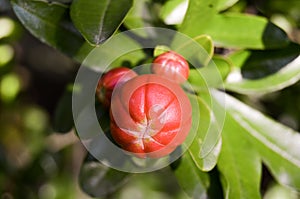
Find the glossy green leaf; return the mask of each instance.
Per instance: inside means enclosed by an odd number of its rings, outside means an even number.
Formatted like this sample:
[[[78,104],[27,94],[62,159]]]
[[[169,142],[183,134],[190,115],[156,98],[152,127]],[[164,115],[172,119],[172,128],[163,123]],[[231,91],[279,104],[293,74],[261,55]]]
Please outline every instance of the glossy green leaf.
[[[71,7],[71,17],[74,24],[84,37],[89,42],[94,45],[98,45],[102,43],[108,39],[118,28],[122,22],[133,3],[133,0],[124,0],[120,1],[110,0],[103,0],[99,1],[91,0],[73,0]]]
[[[239,70],[237,73],[235,77],[229,76],[225,85],[225,88],[232,91],[243,94],[263,94],[272,92],[280,90],[293,84],[300,80],[300,57],[298,57],[284,67],[276,73],[260,79],[254,80],[250,80],[244,79],[243,80]]]
[[[179,29],[179,31],[185,34],[186,34],[192,38],[202,34],[205,34],[205,29],[210,26],[211,23],[214,17],[217,13],[217,8],[218,2],[214,0],[189,0],[189,3],[187,11],[184,19]]]
[[[220,132],[219,126],[214,119],[214,114],[211,110],[209,106],[199,97],[193,95],[189,95],[190,99],[193,109],[192,116],[193,119],[191,131],[196,130],[195,136],[191,144],[188,148],[187,151],[190,155],[195,164],[200,170],[205,171],[209,171],[213,169],[217,162],[218,157],[221,149],[221,141],[218,132]],[[214,142],[207,142],[209,136],[215,136]],[[209,149],[205,153],[201,151],[204,149]]]
[[[233,68],[233,64],[230,60],[225,57],[220,56],[216,55],[213,57],[213,61],[214,63],[217,67],[220,74],[222,78],[222,80],[225,80]]]
[[[205,67],[198,69],[198,70],[205,79],[206,83],[209,87],[217,88],[218,87],[222,88],[223,86],[224,81],[230,72],[232,67],[230,61],[223,57],[219,56],[214,56],[211,62]]]
[[[177,52],[182,55],[184,55],[186,59],[191,60],[193,60],[201,66],[206,66],[209,62],[213,56],[214,50],[213,42],[210,36],[206,35],[200,35],[187,42],[185,41],[182,42],[177,39],[183,39],[180,37],[181,38],[176,37],[173,42],[172,47]],[[177,46],[174,45],[179,45]]]
[[[222,182],[224,193],[226,196],[226,198],[247,198],[252,199],[261,198],[259,191],[260,187],[261,165],[261,161],[259,155],[252,144],[249,142],[243,133],[244,129],[228,114],[227,115],[225,123],[222,134],[222,148],[217,166],[222,175]]]
[[[188,25],[191,27],[186,29],[184,25],[180,30],[191,37],[194,37],[201,34],[206,34],[210,35],[217,46],[236,48],[266,49],[271,49],[283,47],[288,45],[289,41],[287,36],[285,32],[273,24],[269,22],[266,18],[236,13],[230,13],[225,14],[221,14],[215,15],[209,14],[209,20],[204,17],[205,21],[200,20],[197,18],[190,18]],[[212,10],[211,13],[215,13]]]
[[[205,172],[200,171],[196,165],[194,163],[190,155],[191,154],[185,153],[179,160],[171,165],[174,171],[174,173],[176,177],[179,184],[188,195],[192,198],[207,198],[207,190],[209,186],[209,177],[207,173]]]
[[[247,60],[250,56],[251,55],[251,51],[249,50],[238,50],[240,51],[236,51],[228,56],[230,60],[233,64],[234,68],[236,68],[241,69]]]
[[[122,65],[127,62],[126,66],[130,66],[135,67],[142,61],[147,58],[147,57],[141,45],[137,41],[126,34],[120,33],[114,35],[114,37],[107,42],[98,47],[95,47],[93,51],[89,55],[89,57],[85,60],[84,65],[95,67],[99,67],[100,71],[104,71],[110,68],[118,67]],[[128,49],[132,49],[132,51],[128,53]],[[139,32],[141,31],[136,31]]]
[[[208,86],[205,80],[205,77],[202,76],[198,69],[190,69],[189,78],[188,76],[188,81],[192,88],[195,92],[207,92],[207,86]]]
[[[292,43],[286,47],[281,49],[272,50],[258,51],[260,50],[249,51],[249,56],[244,58],[245,59],[241,67],[242,76],[245,78],[250,79],[257,79],[275,73],[285,66],[297,57],[300,53],[300,45]]]
[[[213,21],[211,25],[206,29],[205,33],[211,35],[216,44],[227,47],[249,48],[256,49],[268,49],[279,48],[288,45],[289,41],[287,36],[285,32],[270,22],[265,18],[260,17],[256,16],[246,15],[235,13],[229,14],[221,14],[216,16]],[[221,29],[223,31],[218,31]]]
[[[110,195],[123,186],[128,180],[130,176],[130,173],[127,173],[112,169],[96,161],[88,161],[83,163],[80,173],[79,178],[79,182],[83,191],[91,196],[96,197],[106,197]]]
[[[285,126],[267,117],[258,111],[257,111],[228,95],[226,95],[226,108],[223,106],[227,111],[227,117],[231,117],[233,121],[240,126],[243,131],[236,132],[245,135],[259,153],[263,161],[269,169],[277,181],[282,184],[290,186],[297,189],[300,189],[300,147],[300,134]],[[221,92],[214,92],[214,98],[220,105],[223,101]],[[246,160],[247,161],[249,157],[245,156]]]
[[[72,57],[79,61],[82,61],[90,51],[92,48],[81,36],[76,30],[73,26],[68,17],[68,7],[64,5],[54,3],[50,4],[46,2],[30,0],[11,0],[12,6],[17,16],[22,23],[31,33],[42,41],[50,45]]]
[[[239,1],[240,0],[218,0],[218,10],[225,10],[229,8]]]
[[[195,90],[200,92],[206,89],[205,88],[205,87],[216,88],[224,88],[223,84],[225,79],[226,79],[232,68],[232,66],[231,62],[227,59],[223,57],[219,56],[214,56],[212,60],[209,62],[207,66],[197,69],[191,69],[188,81]]]

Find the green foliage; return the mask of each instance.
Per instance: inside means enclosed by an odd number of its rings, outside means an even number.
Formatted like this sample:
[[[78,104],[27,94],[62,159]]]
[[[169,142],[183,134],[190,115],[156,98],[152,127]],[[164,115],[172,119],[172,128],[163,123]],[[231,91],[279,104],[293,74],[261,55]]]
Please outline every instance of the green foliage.
[[[71,16],[72,20],[77,28],[81,33],[91,44],[98,45],[102,43],[110,37],[116,30],[120,25],[132,5],[133,0],[114,1],[112,0],[104,0],[96,2],[93,0],[73,0],[71,8]]]
[[[196,43],[202,46],[205,53],[193,54],[191,43],[183,43],[179,46],[166,46],[162,43],[154,49],[154,56],[171,49],[200,64],[198,68],[191,67],[188,81],[195,93],[190,94],[189,87],[185,87],[193,107],[193,128],[195,136],[189,147],[183,144],[182,148],[187,149],[186,153],[172,165],[172,172],[180,185],[189,197],[201,198],[212,197],[211,189],[221,183],[224,197],[229,199],[246,198],[262,198],[265,191],[260,185],[264,177],[262,169],[264,165],[278,184],[266,191],[265,198],[272,198],[275,192],[287,197],[294,197],[300,189],[300,133],[282,124],[234,97],[242,93],[242,99],[249,99],[274,92],[278,92],[298,82],[300,78],[300,53],[299,38],[290,38],[293,32],[299,33],[299,15],[292,10],[300,10],[299,2],[278,0],[261,2],[257,5],[265,15],[245,14],[243,10],[248,1],[239,0],[189,0],[185,11],[183,6],[178,10],[185,0],[103,0],[99,1],[87,0],[61,0],[57,1],[37,0],[10,0],[12,7],[20,22],[37,38],[80,62],[84,60],[94,46],[104,46],[109,38],[115,34],[124,30],[153,26],[166,27],[179,31],[194,39]],[[93,196],[99,197],[110,196],[126,183],[129,174],[113,170],[97,162],[84,161],[81,169],[80,182],[84,191]],[[73,126],[71,107],[71,93],[66,91],[58,104],[55,114],[53,130],[63,132],[69,132]],[[106,48],[108,53],[122,52],[122,45],[141,47],[143,43],[160,38],[155,33],[147,30],[141,34],[124,36],[119,49]],[[150,49],[125,54],[112,63],[112,68],[126,63],[131,66],[141,63],[146,63],[153,53]],[[286,32],[270,21],[272,14],[287,14],[293,31]],[[7,55],[7,60],[2,63],[0,58],[0,67],[13,59],[8,56],[8,49],[3,54],[1,45],[0,54]],[[7,92],[14,92],[11,100],[15,99],[20,89],[18,83],[18,87]],[[219,174],[217,178],[211,174],[212,169]],[[295,98],[299,99],[299,90],[295,90]],[[0,39],[7,37],[6,33],[0,33]],[[38,145],[35,150],[39,153],[42,146]],[[95,63],[101,61],[101,57],[96,58]],[[294,108],[300,105],[288,104]],[[286,190],[293,190],[294,195]],[[232,96],[225,92],[230,91]]]
[[[48,3],[45,1],[37,1],[31,0],[27,1],[23,0],[15,0],[11,1],[13,9],[23,25],[34,35],[42,41],[73,57],[77,60],[82,61],[91,49],[92,49],[73,26],[68,15],[68,6],[60,4],[54,3]]]

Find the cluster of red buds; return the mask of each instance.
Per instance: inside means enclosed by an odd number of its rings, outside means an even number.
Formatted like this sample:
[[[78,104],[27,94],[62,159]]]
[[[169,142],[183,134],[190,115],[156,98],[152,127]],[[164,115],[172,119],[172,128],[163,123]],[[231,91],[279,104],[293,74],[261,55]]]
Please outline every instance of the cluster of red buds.
[[[189,65],[185,59],[180,55],[172,51],[168,51],[156,57],[151,66],[152,74],[145,74],[139,75],[131,69],[124,67],[115,68],[109,71],[100,78],[96,92],[97,97],[102,104],[110,109],[110,128],[112,137],[117,144],[123,149],[141,158],[159,158],[167,155],[174,151],[177,147],[183,143],[190,130],[192,122],[192,110],[190,102],[187,96],[179,84],[187,80],[189,73]]]

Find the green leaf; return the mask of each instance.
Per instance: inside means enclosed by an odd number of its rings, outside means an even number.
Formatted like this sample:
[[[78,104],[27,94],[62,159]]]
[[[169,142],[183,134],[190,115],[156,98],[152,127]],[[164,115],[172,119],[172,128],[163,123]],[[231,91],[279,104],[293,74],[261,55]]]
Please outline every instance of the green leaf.
[[[230,114],[227,114],[225,123],[222,134],[222,148],[217,166],[222,175],[222,182],[224,193],[226,196],[226,198],[248,198],[250,199],[261,198],[259,191],[260,187],[261,165],[261,161],[259,155],[251,143],[247,139],[243,133],[244,129],[232,118]]]
[[[198,69],[199,72],[205,79],[206,84],[210,87],[216,88],[221,87],[222,89],[224,81],[230,72],[232,67],[230,61],[224,57],[218,56],[214,56],[211,62],[205,67]]]
[[[204,78],[199,71],[199,69],[190,69],[189,77],[188,78],[188,82],[192,87],[192,89],[196,92],[207,92],[207,86],[208,86],[205,80],[205,76]]]
[[[270,75],[276,72],[285,66],[297,57],[300,53],[300,45],[298,44],[292,43],[286,47],[281,49],[271,50],[260,51],[258,50],[251,51],[248,53],[252,53],[244,60],[244,62],[241,67],[242,71],[242,76],[248,79],[256,79]]]
[[[113,193],[124,185],[128,180],[131,175],[127,173],[112,169],[100,163],[100,162],[88,160],[88,161],[83,163],[80,173],[79,178],[79,182],[83,191],[94,197],[106,197],[111,194]]]
[[[288,45],[289,41],[287,36],[285,32],[270,22],[265,18],[256,16],[246,15],[235,13],[229,14],[221,14],[216,16],[213,21],[210,27],[205,30],[206,34],[211,35],[216,44],[227,47],[249,48],[256,49],[270,49],[279,48]]]
[[[174,52],[175,51],[182,55],[187,59],[189,60],[193,60],[201,66],[206,66],[213,56],[214,50],[213,42],[210,36],[206,35],[200,35],[187,42],[185,41],[181,41],[178,39],[185,39],[181,37],[175,37],[171,46],[174,48]]]
[[[227,117],[230,117],[244,130],[236,132],[247,136],[247,140],[249,140],[258,152],[276,180],[281,184],[290,186],[297,189],[300,189],[300,173],[299,175],[300,167],[300,134],[285,126],[267,117],[258,111],[257,111],[228,95],[226,95],[226,108],[223,106],[227,111]],[[217,100],[220,105],[223,101],[221,92],[215,92],[213,95],[215,100]],[[249,158],[246,155],[245,158]]]
[[[232,62],[234,67],[238,69],[241,69],[247,60],[250,56],[251,55],[251,51],[249,50],[238,50],[240,51],[235,51],[235,52],[229,55],[229,58],[231,62]],[[263,52],[265,52],[264,50]]]
[[[222,80],[225,80],[231,71],[233,67],[233,66],[232,62],[228,58],[221,56],[216,55],[213,57],[213,61],[214,63],[217,67],[220,74],[222,78]]]
[[[84,65],[95,67],[99,67],[100,71],[104,71],[111,68],[122,66],[126,62],[130,62],[128,65],[135,67],[143,60],[147,58],[147,56],[143,50],[142,46],[134,39],[127,35],[128,34],[119,33],[114,35],[114,37],[109,40],[101,45],[102,46],[95,47],[93,51],[89,55],[87,59],[85,60]],[[129,53],[128,49],[132,49]],[[135,32],[140,32],[139,30]]]
[[[240,0],[218,0],[218,7],[217,5],[218,10],[223,11],[221,10],[225,10],[229,8],[239,1]]]
[[[71,6],[71,10],[70,12],[72,20],[74,24],[84,37],[89,42],[94,45],[98,45],[102,43],[108,39],[118,28],[122,22],[133,3],[133,0],[124,0],[120,1],[112,0],[103,0],[99,1],[91,0],[74,0]]]
[[[186,34],[191,37],[195,37],[202,34],[205,34],[205,29],[210,26],[210,24],[217,13],[217,1],[213,0],[189,0],[188,10],[187,11],[184,19],[179,30],[179,32]]]
[[[191,69],[188,81],[196,92],[202,92],[206,87],[219,88],[223,88],[224,86],[223,85],[224,81],[227,77],[231,70],[232,66],[231,62],[226,58],[224,57],[218,56],[214,56],[212,60],[209,62],[207,66],[197,69]]]
[[[185,153],[179,160],[171,165],[173,167],[174,173],[176,177],[179,184],[188,195],[192,198],[207,198],[207,190],[209,186],[209,177],[207,173],[205,172],[200,171],[194,163],[191,157],[188,153]]]
[[[68,7],[57,3],[49,4],[45,2],[30,0],[11,0],[12,7],[17,16],[21,22],[31,33],[42,41],[50,45],[72,57],[81,62],[92,49],[92,47],[87,43],[85,41],[73,26],[68,17]]]
[[[260,79],[254,80],[252,80],[242,79],[240,72],[241,71],[236,71],[236,74],[233,74],[238,78],[232,78],[231,73],[229,76],[226,83],[225,84],[225,88],[231,91],[232,91],[243,94],[264,94],[280,90],[293,84],[300,80],[300,58],[298,55],[298,57],[284,67],[276,73]]]
[[[196,18],[186,18],[190,20],[187,24],[191,27],[189,28],[182,26],[181,31],[191,37],[194,37],[201,34],[207,34],[211,36],[214,42],[218,46],[233,48],[240,48],[263,49],[271,49],[283,47],[288,45],[289,41],[287,36],[285,32],[273,24],[269,22],[266,18],[255,16],[248,15],[237,13],[228,13],[226,14],[221,14],[215,15],[209,14],[209,19],[203,17],[205,21],[199,19],[200,15]],[[201,8],[199,5],[199,11]],[[210,12],[214,13],[213,11]]]
[[[192,117],[193,121],[191,130],[196,130],[195,136],[191,144],[187,150],[195,164],[200,170],[205,171],[209,171],[213,169],[217,162],[218,157],[221,149],[221,142],[218,132],[220,132],[219,126],[213,118],[215,117],[209,106],[201,98],[194,95],[189,95],[190,100],[193,108]],[[216,136],[212,142],[208,141],[207,136]],[[206,148],[205,152],[201,151]]]

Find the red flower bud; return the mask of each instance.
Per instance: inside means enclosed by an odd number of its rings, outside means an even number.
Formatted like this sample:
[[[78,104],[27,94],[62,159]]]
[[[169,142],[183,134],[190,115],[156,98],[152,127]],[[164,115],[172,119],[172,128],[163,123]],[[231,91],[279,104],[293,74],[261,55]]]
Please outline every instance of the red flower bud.
[[[98,83],[96,91],[96,94],[100,102],[104,104],[107,107],[109,107],[111,102],[111,96],[114,89],[117,84],[120,85],[124,83],[137,75],[135,72],[128,68],[124,67],[118,67],[120,68],[116,68],[112,69],[102,76]]]
[[[187,79],[189,75],[189,65],[187,61],[180,55],[177,53],[172,51],[168,51],[158,56],[154,61],[152,65],[152,72],[155,74],[163,76],[170,79],[175,82],[178,83],[182,83],[187,80]]]
[[[191,127],[192,115],[192,110],[190,102],[185,93],[179,85],[165,78],[151,74],[147,74],[136,77],[128,81],[122,87],[118,87],[114,93],[112,98],[111,111],[111,133],[113,138],[120,147],[132,153],[138,157],[145,158],[145,157],[158,158],[168,155],[178,146],[184,141]]]

